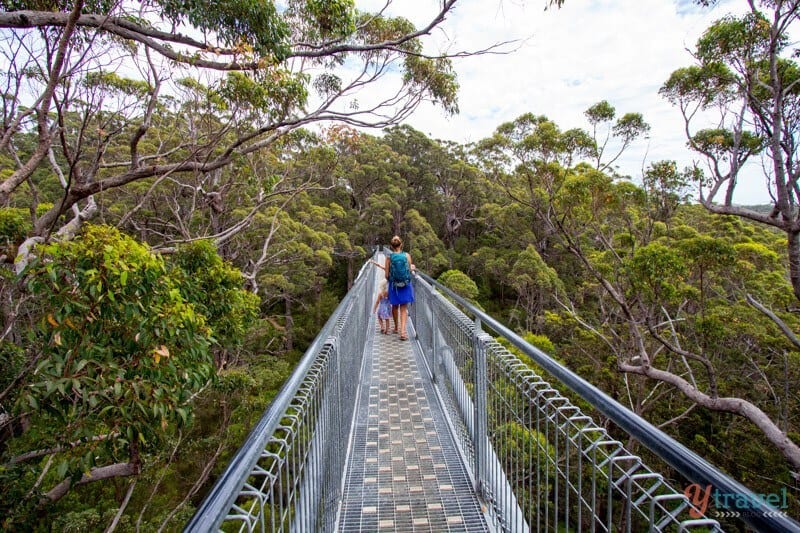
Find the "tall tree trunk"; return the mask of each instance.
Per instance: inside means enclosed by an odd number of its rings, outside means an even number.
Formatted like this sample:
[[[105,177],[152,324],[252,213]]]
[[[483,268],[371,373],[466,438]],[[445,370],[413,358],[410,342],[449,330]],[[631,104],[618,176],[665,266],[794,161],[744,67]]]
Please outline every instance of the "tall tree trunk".
[[[285,340],[285,347],[287,351],[291,351],[293,348],[293,324],[292,303],[291,299],[288,295],[284,295],[285,315],[285,329],[286,333]]]
[[[352,288],[354,280],[354,270],[353,266],[354,258],[351,256],[347,256],[347,286],[348,292]]]
[[[800,300],[800,232],[793,230],[787,232],[787,248],[789,264],[789,274],[794,294],[797,300]]]

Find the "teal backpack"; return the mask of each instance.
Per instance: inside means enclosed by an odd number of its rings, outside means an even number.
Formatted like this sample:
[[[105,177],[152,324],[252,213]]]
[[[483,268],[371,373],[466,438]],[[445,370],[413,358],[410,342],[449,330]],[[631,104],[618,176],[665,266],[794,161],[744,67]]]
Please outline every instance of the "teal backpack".
[[[405,287],[411,280],[411,275],[407,257],[404,252],[391,253],[390,261],[389,281],[397,288]]]

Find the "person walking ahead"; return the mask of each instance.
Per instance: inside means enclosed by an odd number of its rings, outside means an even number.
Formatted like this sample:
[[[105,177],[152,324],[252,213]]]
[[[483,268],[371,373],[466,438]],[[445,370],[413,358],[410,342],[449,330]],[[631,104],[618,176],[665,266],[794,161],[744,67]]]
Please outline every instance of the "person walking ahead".
[[[400,340],[407,340],[406,324],[408,313],[407,305],[414,302],[413,287],[411,281],[411,275],[413,268],[413,262],[410,255],[402,251],[403,243],[401,238],[396,235],[390,241],[392,252],[386,259],[385,271],[389,286],[389,301],[393,306],[397,306],[398,316],[395,326],[399,326]]]

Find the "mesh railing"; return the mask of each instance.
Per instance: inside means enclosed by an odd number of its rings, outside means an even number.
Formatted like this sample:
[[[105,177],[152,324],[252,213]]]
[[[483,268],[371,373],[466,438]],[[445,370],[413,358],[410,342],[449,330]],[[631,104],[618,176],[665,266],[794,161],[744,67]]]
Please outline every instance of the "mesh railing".
[[[693,483],[731,494],[750,495],[757,504],[758,497],[689,450],[520,338],[513,332],[422,273],[415,278],[415,300],[410,314],[421,349],[450,417],[461,449],[471,466],[479,495],[485,500],[495,525],[503,531],[681,531],[685,530],[722,531],[718,522],[702,515],[683,493],[677,491],[659,474],[652,470],[531,368],[481,328],[486,327],[513,346],[679,472]],[[798,525],[788,517],[763,504],[742,518],[758,531],[798,531]]]
[[[335,527],[349,438],[355,409],[375,283],[375,273],[365,265],[352,288],[336,309],[283,388],[243,444],[186,527],[184,531],[332,531]]]
[[[699,515],[684,494],[678,492],[660,475],[654,472],[531,368],[481,329],[484,325],[516,347],[532,361],[695,484],[732,494],[752,495],[746,488],[720,473],[717,469],[529,344],[502,325],[421,273],[415,280],[416,301],[409,310],[415,333],[479,495],[486,501],[488,513],[499,531],[646,531],[721,530],[717,521]],[[377,273],[366,266],[288,380],[187,525],[184,531],[334,531],[366,346]],[[759,531],[800,531],[795,521],[755,501],[746,522]]]

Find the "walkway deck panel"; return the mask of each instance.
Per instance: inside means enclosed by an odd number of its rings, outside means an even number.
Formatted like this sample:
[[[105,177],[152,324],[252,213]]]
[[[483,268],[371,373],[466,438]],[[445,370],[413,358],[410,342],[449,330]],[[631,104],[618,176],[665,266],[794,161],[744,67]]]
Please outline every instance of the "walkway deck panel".
[[[428,531],[474,532],[488,531],[486,521],[457,447],[452,437],[443,411],[439,405],[422,359],[413,341],[401,341],[397,334],[381,334],[373,316],[371,327],[373,333],[365,363],[362,386],[347,469],[339,527],[341,532],[372,531],[423,532]]]

